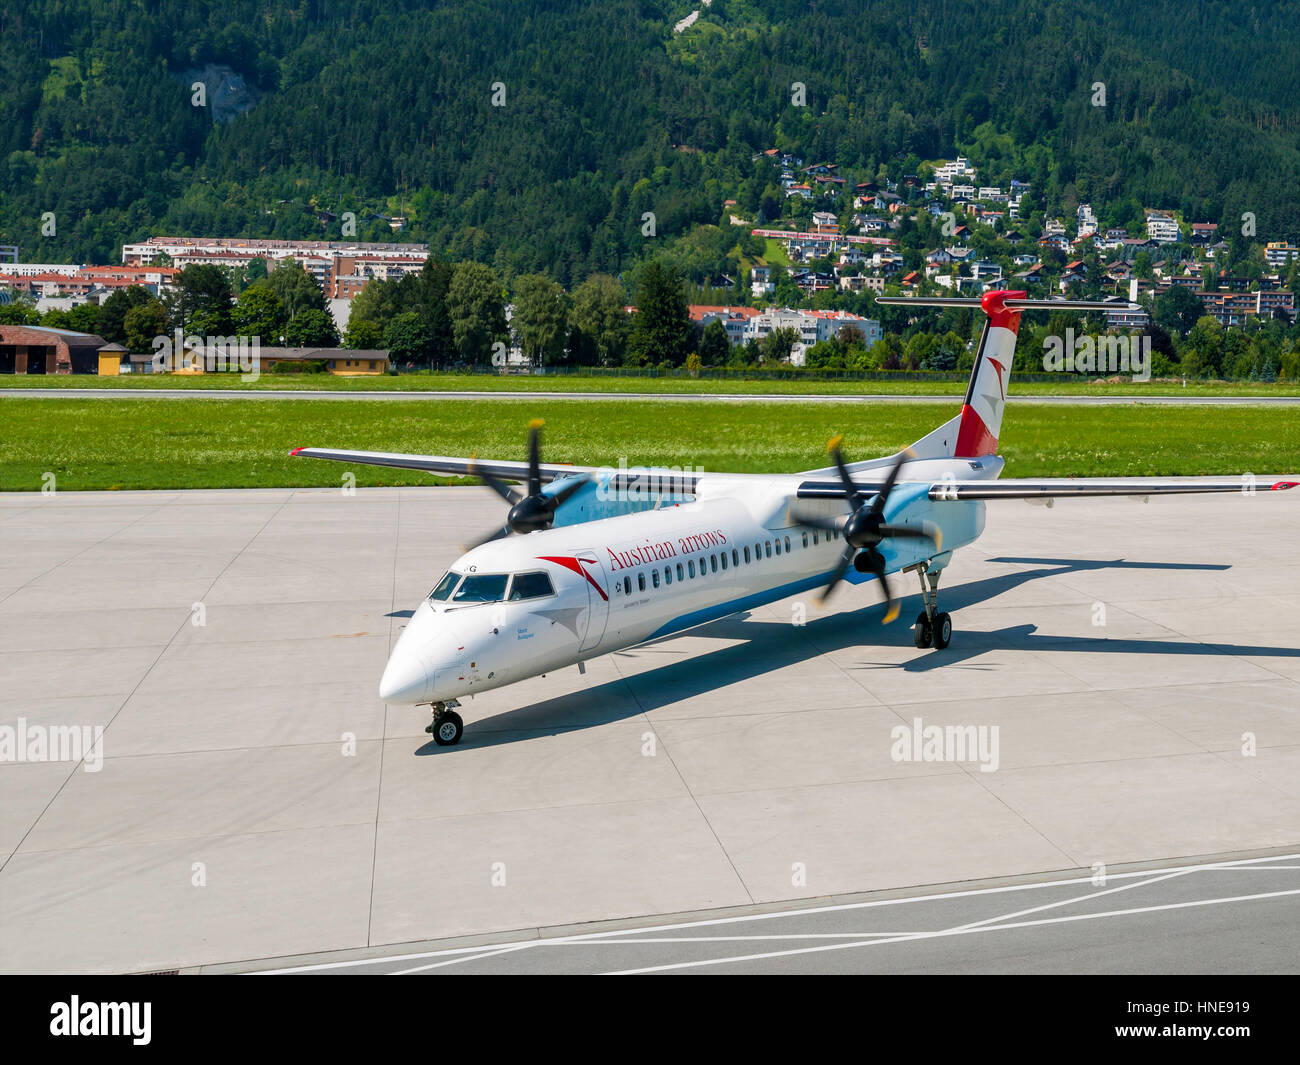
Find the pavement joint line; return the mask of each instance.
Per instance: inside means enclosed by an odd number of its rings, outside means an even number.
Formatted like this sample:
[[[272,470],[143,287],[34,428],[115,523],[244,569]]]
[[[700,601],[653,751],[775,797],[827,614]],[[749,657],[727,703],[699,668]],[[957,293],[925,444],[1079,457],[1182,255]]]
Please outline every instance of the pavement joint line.
[[[519,937],[545,944],[603,940],[607,938],[763,921],[794,917],[873,909],[881,907],[1003,894],[1012,892],[1094,884],[1093,873],[1060,879],[1031,879],[1053,873],[1018,874],[994,879],[1008,882],[989,887],[947,890],[957,885],[934,885],[942,890],[908,894],[917,888],[893,888],[867,893],[871,898],[812,906],[805,905],[810,900],[791,900],[790,906],[780,902],[759,904],[764,910],[712,918],[656,923],[654,918],[632,918],[600,923],[617,925],[614,929],[549,937],[544,928],[509,929],[496,935]],[[1286,848],[1273,848],[1269,854],[1233,858],[1225,857],[1184,866],[1164,864],[1185,859],[1161,859],[1121,864],[1119,872],[1107,871],[1108,880],[1146,877],[1153,871],[1180,872],[1225,871],[1249,871],[1262,863],[1300,859],[1300,853]],[[290,973],[349,968],[481,951],[492,943],[481,943],[473,946],[449,947],[386,956],[382,955],[303,965],[290,965],[258,972]],[[206,966],[205,970],[226,969],[230,966]],[[257,964],[258,959],[251,959],[239,965]],[[481,933],[469,938],[479,938],[493,933]],[[261,959],[274,963],[277,959]]]
[[[374,914],[381,811],[383,806],[384,765],[388,738],[389,704],[385,702],[381,730],[381,741],[372,836],[372,856],[367,914],[366,944],[371,945]],[[394,526],[392,584],[390,603],[388,641],[390,655],[394,641],[394,631],[399,620],[406,620],[396,616],[398,591],[398,563],[402,531],[401,512],[401,497],[399,493],[394,503]]]
[[[105,723],[99,741],[101,750],[111,726],[172,645],[189,620],[188,614],[179,624],[169,639]],[[18,842],[0,865],[1,875],[65,789],[69,781],[84,762],[84,756],[75,765],[56,791],[27,828]],[[245,545],[245,550],[284,508],[285,502],[281,502],[257,531],[253,533]],[[205,599],[220,580],[221,576],[243,554],[241,549],[209,583],[207,591],[201,599]],[[123,528],[129,528],[137,522],[153,516],[180,497],[173,495],[173,499],[165,500],[147,514],[141,516]],[[119,529],[108,535],[105,541],[123,530]]]
[[[147,512],[108,533],[103,537],[75,552],[56,564],[36,574],[0,599],[1,606],[15,595],[33,583],[52,573],[111,539],[119,533],[152,516],[167,506],[170,500],[163,500],[149,506]]]
[[[654,726],[635,691],[616,662],[615,668],[622,678],[623,683],[646,725],[667,757],[678,780],[691,800],[704,824],[708,829],[736,879],[737,883],[744,892],[752,905],[755,901],[752,892],[702,806],[694,790],[671,755],[666,740]]]

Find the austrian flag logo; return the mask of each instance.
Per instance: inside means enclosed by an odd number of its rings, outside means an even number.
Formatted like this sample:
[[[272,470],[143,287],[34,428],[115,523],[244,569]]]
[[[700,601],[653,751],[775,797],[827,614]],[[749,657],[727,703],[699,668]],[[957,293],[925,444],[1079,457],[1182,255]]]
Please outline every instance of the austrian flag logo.
[[[599,594],[603,600],[608,601],[608,596],[597,581],[586,570],[585,566],[598,566],[597,560],[593,558],[582,558],[570,556],[537,556],[540,560],[555,563],[583,576]]]

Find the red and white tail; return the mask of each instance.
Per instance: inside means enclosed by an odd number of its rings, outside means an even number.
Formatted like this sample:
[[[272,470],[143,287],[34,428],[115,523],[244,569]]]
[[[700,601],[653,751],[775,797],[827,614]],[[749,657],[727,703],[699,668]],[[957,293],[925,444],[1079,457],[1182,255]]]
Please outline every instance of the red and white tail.
[[[1028,299],[1023,291],[991,290],[978,297],[875,297],[878,304],[915,307],[924,306],[981,308],[987,316],[977,349],[974,364],[960,415],[934,430],[911,447],[924,459],[943,456],[970,458],[996,454],[1021,315],[1026,310],[1075,310],[1082,311],[1135,309],[1135,305],[1092,301]]]
[[[996,454],[1016,343],[1021,311],[1004,306],[1007,298],[1024,299],[1026,292],[997,290],[985,293],[979,302],[987,317],[980,339],[962,410],[954,452],[954,457],[974,457]]]

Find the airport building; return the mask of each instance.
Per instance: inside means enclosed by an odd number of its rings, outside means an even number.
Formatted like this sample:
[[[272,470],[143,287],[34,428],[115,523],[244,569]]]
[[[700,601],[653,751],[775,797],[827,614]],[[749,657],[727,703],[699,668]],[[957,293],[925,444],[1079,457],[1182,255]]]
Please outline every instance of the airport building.
[[[100,353],[118,354],[122,349],[97,335],[39,326],[22,326],[0,325],[0,374],[96,374],[100,372]]]

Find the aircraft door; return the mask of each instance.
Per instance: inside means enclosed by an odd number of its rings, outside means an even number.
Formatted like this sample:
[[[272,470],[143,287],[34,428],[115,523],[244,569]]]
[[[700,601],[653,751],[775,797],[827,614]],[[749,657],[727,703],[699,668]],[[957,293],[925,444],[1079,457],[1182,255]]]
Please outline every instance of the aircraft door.
[[[588,578],[586,582],[589,608],[586,614],[587,619],[580,646],[580,651],[586,651],[596,646],[605,634],[609,611],[609,583],[596,551],[578,551],[576,557],[584,575]]]

